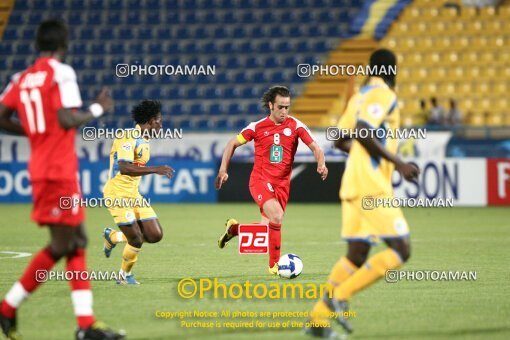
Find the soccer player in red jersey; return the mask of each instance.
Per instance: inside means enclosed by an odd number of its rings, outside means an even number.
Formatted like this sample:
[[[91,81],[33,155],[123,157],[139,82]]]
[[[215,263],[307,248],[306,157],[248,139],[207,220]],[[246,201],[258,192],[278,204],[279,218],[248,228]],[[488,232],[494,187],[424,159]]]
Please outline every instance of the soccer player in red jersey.
[[[304,142],[313,153],[317,162],[317,172],[324,181],[328,174],[323,151],[315,141],[309,129],[299,120],[289,115],[290,103],[290,91],[284,86],[272,86],[263,96],[262,101],[265,108],[269,110],[268,116],[256,122],[252,122],[235,137],[229,141],[224,152],[221,165],[215,183],[216,189],[220,189],[228,179],[227,169],[236,148],[248,142],[253,140],[255,144],[255,153],[254,164],[250,179],[249,187],[251,195],[260,208],[261,218],[261,224],[269,225],[269,272],[274,275],[278,275],[278,261],[280,257],[281,233],[281,228],[290,190],[290,178],[295,154],[300,140]],[[218,241],[218,247],[223,248],[229,240],[238,235],[238,222],[234,219],[228,219],[226,229]]]
[[[69,208],[60,206],[61,198],[81,198],[78,177],[78,161],[75,149],[76,128],[108,111],[113,110],[113,101],[105,88],[87,111],[78,111],[82,104],[75,72],[72,67],[61,62],[68,45],[68,31],[66,25],[58,20],[48,20],[39,25],[36,36],[36,45],[41,54],[32,66],[22,72],[15,74],[0,98],[0,128],[29,138],[31,153],[28,169],[32,186],[33,206],[31,218],[41,226],[49,226],[51,238],[49,244],[34,256],[20,279],[12,287],[0,304],[0,326],[8,339],[19,339],[20,336],[16,329],[16,314],[19,306],[45,279],[40,273],[50,271],[60,259],[66,257],[66,271],[82,272],[87,270],[85,252],[87,241],[83,223],[85,214],[80,206]],[[79,274],[70,281],[72,302],[78,325],[76,339],[123,339],[125,335],[113,331],[100,322],[96,322],[92,308],[92,294],[89,281],[81,279]],[[18,113],[21,124],[11,118],[14,112]]]

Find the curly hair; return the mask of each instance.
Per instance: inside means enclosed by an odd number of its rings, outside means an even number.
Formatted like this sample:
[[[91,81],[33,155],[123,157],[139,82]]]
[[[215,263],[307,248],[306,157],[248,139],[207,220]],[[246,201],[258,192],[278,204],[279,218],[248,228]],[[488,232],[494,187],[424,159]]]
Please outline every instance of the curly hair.
[[[276,85],[269,88],[263,95],[261,99],[262,105],[265,108],[269,110],[269,102],[274,103],[275,101],[276,96],[279,95],[283,97],[289,97],[292,95],[287,87],[283,86]]]
[[[139,103],[133,107],[132,112],[132,117],[134,121],[138,124],[142,124],[147,123],[153,118],[157,116],[157,115],[161,113],[161,103],[156,100],[144,100]]]
[[[42,52],[55,52],[60,48],[67,49],[68,41],[68,31],[67,26],[62,20],[58,19],[51,19],[43,22],[38,26],[36,34],[36,42],[35,40],[36,49]]]

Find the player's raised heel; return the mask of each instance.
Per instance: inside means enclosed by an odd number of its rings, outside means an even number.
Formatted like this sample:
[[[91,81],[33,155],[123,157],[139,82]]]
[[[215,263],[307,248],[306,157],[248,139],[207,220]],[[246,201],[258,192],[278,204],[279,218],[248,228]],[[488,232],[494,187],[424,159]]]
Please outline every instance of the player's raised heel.
[[[134,278],[134,275],[130,274],[132,275],[129,275],[125,276],[125,278],[117,280],[116,283],[120,285],[137,285],[141,284]]]
[[[331,327],[310,325],[310,326],[305,328],[304,330],[304,334],[311,337],[321,338],[338,339],[345,339],[346,337],[339,334],[334,331],[333,331]],[[309,319],[307,323],[311,323]]]
[[[330,298],[326,293],[323,298],[323,299],[330,310],[334,312],[338,316],[334,319],[342,326],[346,333],[352,333],[353,329],[349,322],[344,316],[349,310],[349,307],[347,301],[343,301],[334,299],[335,298]]]
[[[126,335],[125,331],[121,330],[117,332],[111,329],[103,323],[97,320],[91,327],[84,329],[78,329],[75,334],[77,340],[116,340],[125,339]]]
[[[0,314],[0,326],[5,337],[10,340],[20,340],[22,339],[21,335],[17,331],[16,321],[16,317],[12,318],[8,318]]]
[[[275,263],[273,267],[268,267],[268,271],[271,275],[278,276],[279,274],[279,272],[278,263]]]
[[[222,234],[218,240],[218,248],[223,249],[230,240],[235,237],[235,235],[231,235],[228,233],[229,229],[232,225],[239,224],[237,220],[231,218],[226,221],[225,227],[226,226],[225,232]]]
[[[111,232],[112,234],[113,229],[108,227],[106,228],[105,228],[103,232],[104,244],[103,250],[105,255],[105,257],[109,258],[111,254],[111,251],[115,248],[116,244],[113,243],[110,237]]]

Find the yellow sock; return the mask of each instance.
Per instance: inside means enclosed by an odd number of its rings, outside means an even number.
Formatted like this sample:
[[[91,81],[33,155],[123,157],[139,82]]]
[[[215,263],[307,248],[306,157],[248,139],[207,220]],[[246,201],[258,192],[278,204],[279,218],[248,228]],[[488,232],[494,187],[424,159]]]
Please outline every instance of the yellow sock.
[[[380,252],[373,256],[359,269],[352,276],[339,286],[334,289],[334,298],[338,300],[349,300],[353,294],[367,287],[384,275],[387,270],[395,269],[400,267],[402,263],[399,255],[392,249],[389,248],[381,252]]]
[[[358,270],[358,267],[351,262],[346,256],[343,256],[334,266],[328,278],[328,283],[334,286],[340,285],[342,283],[346,280]]]
[[[321,327],[329,327],[330,325],[329,316],[332,311],[329,309],[323,299],[321,298],[314,306],[310,314],[310,318],[311,320],[314,324],[314,326]]]
[[[328,283],[334,287],[338,286],[350,277],[358,269],[347,257],[343,256],[336,263],[333,267],[331,272],[328,278]],[[331,311],[324,302],[321,298],[314,306],[311,313],[311,319],[314,323],[319,324],[324,327],[327,326],[327,322],[328,316]]]
[[[110,233],[110,239],[114,244],[121,243],[126,243],[127,241],[127,239],[123,233],[123,232],[118,231],[114,230]]]
[[[133,266],[137,260],[138,258],[138,253],[140,252],[141,248],[137,248],[132,246],[128,244],[125,245],[123,252],[122,259],[121,270],[126,273],[130,273]]]

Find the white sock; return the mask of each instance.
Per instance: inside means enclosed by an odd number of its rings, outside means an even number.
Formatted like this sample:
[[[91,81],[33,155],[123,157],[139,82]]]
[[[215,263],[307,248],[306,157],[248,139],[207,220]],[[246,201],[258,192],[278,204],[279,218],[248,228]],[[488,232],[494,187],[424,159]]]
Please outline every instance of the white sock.
[[[21,304],[30,294],[31,293],[27,292],[19,281],[17,281],[12,287],[6,295],[5,297],[5,301],[12,307],[17,309]]]
[[[117,231],[115,235],[116,235],[116,242],[119,243],[123,243],[124,241],[123,236],[124,236],[122,232],[118,231]]]
[[[91,290],[72,290],[71,295],[72,303],[74,308],[74,312],[76,316],[89,316],[93,315],[93,311],[92,307],[93,301],[93,296]]]

